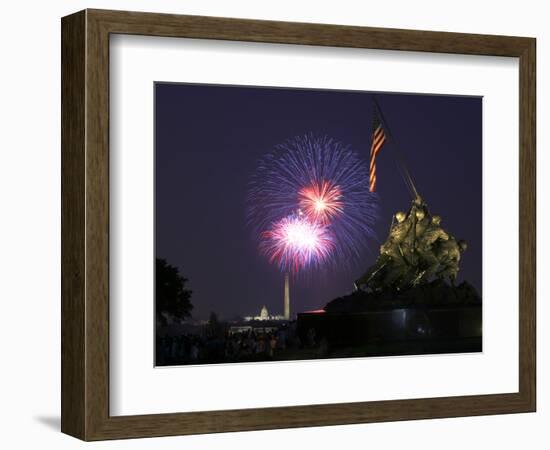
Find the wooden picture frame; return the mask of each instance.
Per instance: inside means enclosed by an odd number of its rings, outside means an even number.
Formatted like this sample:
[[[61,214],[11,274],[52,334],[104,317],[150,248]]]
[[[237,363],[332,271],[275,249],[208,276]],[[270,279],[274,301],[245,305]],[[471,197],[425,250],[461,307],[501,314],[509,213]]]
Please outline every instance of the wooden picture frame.
[[[63,18],[62,28],[62,408],[61,427],[63,432],[84,440],[114,439],[344,424],[524,412],[536,411],[536,338],[535,327],[536,273],[535,246],[536,242],[535,81],[535,39],[528,38],[312,24],[97,10],[85,10]],[[376,49],[519,57],[519,109],[520,125],[519,153],[520,167],[519,240],[520,244],[519,287],[519,392],[513,393],[269,408],[129,416],[109,416],[109,36],[116,33],[141,35]]]

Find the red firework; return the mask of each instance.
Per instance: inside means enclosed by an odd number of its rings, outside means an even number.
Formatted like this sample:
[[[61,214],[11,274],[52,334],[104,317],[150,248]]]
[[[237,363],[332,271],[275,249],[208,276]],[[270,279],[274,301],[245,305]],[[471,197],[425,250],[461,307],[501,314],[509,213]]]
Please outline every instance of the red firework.
[[[309,186],[302,188],[299,192],[299,206],[302,212],[306,214],[311,220],[320,221],[325,224],[329,223],[333,218],[343,213],[344,208],[344,204],[341,190],[339,186],[329,181],[324,180],[321,182],[315,182]]]

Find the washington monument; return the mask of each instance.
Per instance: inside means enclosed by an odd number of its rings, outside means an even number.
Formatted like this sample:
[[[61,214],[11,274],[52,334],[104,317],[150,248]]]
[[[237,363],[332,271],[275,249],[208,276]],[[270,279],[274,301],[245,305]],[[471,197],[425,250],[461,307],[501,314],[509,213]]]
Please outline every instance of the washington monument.
[[[286,273],[285,274],[284,295],[284,319],[288,321],[289,319],[290,321],[290,302],[289,281],[289,276],[288,272]]]

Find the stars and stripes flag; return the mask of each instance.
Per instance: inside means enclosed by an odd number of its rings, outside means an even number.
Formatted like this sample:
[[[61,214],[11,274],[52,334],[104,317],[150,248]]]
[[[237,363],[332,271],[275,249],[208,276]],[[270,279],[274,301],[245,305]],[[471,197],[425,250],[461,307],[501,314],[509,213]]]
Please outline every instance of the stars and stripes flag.
[[[370,155],[370,183],[369,188],[370,192],[375,192],[376,188],[376,159],[377,155],[386,141],[386,135],[383,127],[377,112],[375,108],[374,114],[373,125],[373,131],[371,148]]]

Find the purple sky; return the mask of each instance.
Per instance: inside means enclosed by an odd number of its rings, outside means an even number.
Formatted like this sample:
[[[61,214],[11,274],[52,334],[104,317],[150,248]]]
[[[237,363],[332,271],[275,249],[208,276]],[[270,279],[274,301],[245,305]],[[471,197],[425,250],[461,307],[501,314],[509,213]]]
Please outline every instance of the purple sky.
[[[328,136],[348,145],[368,161],[372,128],[372,93],[309,89],[305,90],[157,83],[155,87],[156,217],[156,255],[178,267],[193,289],[194,318],[206,318],[211,310],[225,318],[258,313],[264,303],[272,313],[282,313],[283,275],[261,255],[245,224],[245,200],[248,180],[261,156],[286,139],[309,133]],[[472,97],[374,93],[419,191],[433,214],[441,215],[443,227],[458,239],[465,239],[470,246],[463,257],[459,280],[468,280],[481,292],[482,268],[482,98]],[[382,148],[377,161],[378,193],[380,197],[381,215],[376,227],[378,239],[371,241],[372,252],[366,252],[353,267],[327,273],[311,272],[291,283],[291,304],[293,313],[322,307],[333,298],[351,292],[353,282],[375,261],[379,245],[387,235],[392,216],[396,211],[409,209],[411,198],[398,172],[395,155],[390,143]]]

